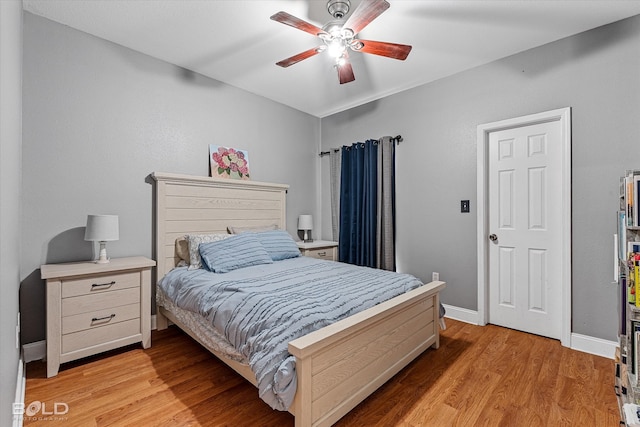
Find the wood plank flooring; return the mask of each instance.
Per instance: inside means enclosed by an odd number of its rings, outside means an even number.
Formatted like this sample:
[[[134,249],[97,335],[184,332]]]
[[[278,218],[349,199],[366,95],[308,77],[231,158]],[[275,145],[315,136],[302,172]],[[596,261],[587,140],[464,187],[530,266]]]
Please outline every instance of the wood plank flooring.
[[[354,426],[581,426],[614,427],[619,425],[618,408],[613,388],[614,361],[564,348],[558,341],[494,326],[479,327],[447,319],[447,330],[442,332],[440,349],[427,351],[336,424],[340,427]],[[25,416],[24,425],[33,426],[231,426],[294,426],[293,415],[272,410],[260,400],[256,389],[177,328],[153,332],[152,348],[145,350],[137,345],[62,365],[58,376],[47,380],[45,362],[28,363],[25,404],[42,402],[46,416],[41,408],[33,418]],[[68,413],[52,414],[58,402],[68,405]],[[64,405],[57,405],[58,412],[65,412]]]

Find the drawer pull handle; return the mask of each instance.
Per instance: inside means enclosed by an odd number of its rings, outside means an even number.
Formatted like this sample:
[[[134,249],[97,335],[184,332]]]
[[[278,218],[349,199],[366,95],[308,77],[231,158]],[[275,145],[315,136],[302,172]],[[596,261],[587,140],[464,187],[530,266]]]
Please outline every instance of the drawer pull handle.
[[[322,257],[326,256],[326,251],[321,251],[323,252],[318,252],[319,257],[320,256],[324,256]]]
[[[105,287],[110,287],[116,283],[115,281],[112,281],[108,283],[96,284],[92,284],[92,289],[96,288]]]
[[[112,315],[108,316],[97,318],[96,317],[92,318],[92,322],[107,321],[109,321],[113,319],[116,315],[117,314],[110,314]]]

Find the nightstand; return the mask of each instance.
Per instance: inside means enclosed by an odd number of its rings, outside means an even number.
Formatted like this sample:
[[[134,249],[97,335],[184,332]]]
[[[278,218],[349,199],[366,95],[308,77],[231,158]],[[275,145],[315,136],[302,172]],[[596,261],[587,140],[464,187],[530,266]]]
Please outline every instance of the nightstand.
[[[98,264],[90,261],[60,264],[41,265],[41,277],[46,280],[47,354],[47,378],[57,375],[60,364],[141,341],[143,348],[151,347],[151,268],[156,265],[155,261],[141,257],[116,258],[105,264]]]
[[[333,261],[337,261],[338,257],[338,242],[317,240],[315,241],[306,243],[301,241],[296,242],[301,251],[302,255],[315,258]]]

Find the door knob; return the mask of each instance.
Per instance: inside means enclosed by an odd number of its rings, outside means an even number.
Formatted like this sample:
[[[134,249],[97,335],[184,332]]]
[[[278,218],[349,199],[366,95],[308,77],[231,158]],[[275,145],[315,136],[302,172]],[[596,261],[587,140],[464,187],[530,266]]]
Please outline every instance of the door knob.
[[[494,242],[497,241],[498,238],[496,234],[490,234],[489,237],[490,240]]]

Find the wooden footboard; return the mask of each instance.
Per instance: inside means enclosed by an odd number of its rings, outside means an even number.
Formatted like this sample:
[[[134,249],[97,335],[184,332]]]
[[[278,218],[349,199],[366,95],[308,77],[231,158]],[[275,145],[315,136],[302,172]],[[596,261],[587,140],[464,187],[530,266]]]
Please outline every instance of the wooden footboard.
[[[298,379],[298,387],[293,409],[296,427],[319,426],[328,426],[332,425],[430,346],[439,348],[439,292],[446,284],[438,281],[426,284],[419,288],[293,341],[289,343],[289,352],[296,357],[296,368]]]

